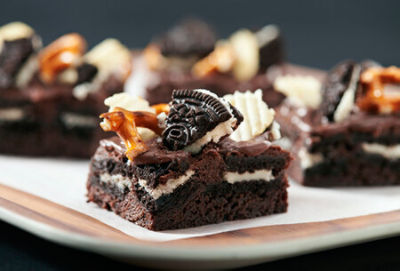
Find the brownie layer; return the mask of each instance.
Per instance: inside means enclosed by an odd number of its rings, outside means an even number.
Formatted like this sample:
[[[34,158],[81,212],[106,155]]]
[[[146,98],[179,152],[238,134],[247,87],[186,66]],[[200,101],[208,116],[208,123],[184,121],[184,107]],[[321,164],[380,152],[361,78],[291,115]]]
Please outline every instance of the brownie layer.
[[[246,181],[232,184],[224,182],[209,184],[193,179],[180,186],[171,194],[162,197],[153,204],[163,207],[152,210],[142,200],[140,190],[121,193],[118,189],[100,183],[95,175],[90,175],[87,187],[89,200],[106,209],[111,210],[122,217],[143,227],[153,230],[162,230],[192,227],[232,220],[251,218],[276,213],[286,212],[287,208],[287,180],[283,177],[267,182],[262,180]]]
[[[133,162],[128,161],[124,154],[124,148],[117,137],[109,140],[103,140],[92,160],[89,178],[87,185],[89,200],[95,202],[105,208],[110,209],[125,218],[147,228],[155,230],[171,229],[196,226],[230,220],[247,218],[285,211],[287,206],[287,181],[284,171],[288,166],[290,159],[290,155],[279,147],[268,144],[261,138],[251,141],[247,144],[234,142],[229,139],[225,139],[219,144],[209,143],[199,155],[191,155],[183,151],[171,152],[164,149],[155,141],[150,143],[148,152],[140,156]],[[164,193],[160,193],[157,189],[163,189]]]
[[[307,186],[369,186],[396,185],[400,184],[400,159],[392,160],[388,159],[376,154],[369,154],[364,152],[357,147],[355,150],[346,146],[343,145],[339,146],[335,146],[336,150],[330,154],[331,158],[326,158],[321,162],[305,170],[303,184]]]

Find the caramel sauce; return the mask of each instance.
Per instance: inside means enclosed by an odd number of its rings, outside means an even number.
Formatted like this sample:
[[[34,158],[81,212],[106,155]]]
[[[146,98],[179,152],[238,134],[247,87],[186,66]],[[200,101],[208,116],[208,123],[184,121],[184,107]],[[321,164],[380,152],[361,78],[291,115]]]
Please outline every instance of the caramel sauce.
[[[117,107],[111,112],[104,113],[99,116],[105,120],[100,125],[104,131],[111,131],[116,132],[123,141],[127,149],[125,153],[129,160],[133,161],[136,156],[148,150],[148,147],[142,139],[137,129],[139,127],[147,128],[155,132],[156,134],[161,135],[163,129],[159,127],[157,116],[161,112],[168,113],[170,107],[166,104],[155,105],[156,114],[154,113],[143,111],[131,111],[118,107]]]

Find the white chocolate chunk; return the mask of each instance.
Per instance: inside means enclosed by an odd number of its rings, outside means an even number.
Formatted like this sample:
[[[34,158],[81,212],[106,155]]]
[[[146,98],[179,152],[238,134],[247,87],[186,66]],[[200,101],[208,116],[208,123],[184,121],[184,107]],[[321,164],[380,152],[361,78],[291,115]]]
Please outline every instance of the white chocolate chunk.
[[[274,89],[286,95],[291,102],[299,106],[304,106],[312,108],[317,108],[320,104],[322,99],[321,94],[321,84],[318,80],[311,76],[287,75],[283,76],[280,76],[275,80],[274,85]]]
[[[13,22],[0,27],[0,42],[5,41],[11,41],[19,39],[24,38],[32,37],[34,34],[34,30],[29,26],[21,22]]]
[[[131,70],[131,54],[128,48],[127,48],[116,39],[106,39],[89,51],[84,57],[84,61],[97,67],[98,71],[96,75],[91,82],[86,82],[76,86],[73,90],[73,96],[80,100],[84,100],[89,94],[99,89],[105,80],[109,79],[109,76],[113,74],[123,80],[127,79]]]
[[[257,38],[255,34],[248,30],[239,30],[233,34],[230,38],[230,42],[232,46],[235,53],[235,60],[232,72],[236,78],[240,81],[245,81],[250,79],[258,73],[259,67],[259,47]]]
[[[104,74],[108,74],[112,72],[118,72],[124,77],[128,76],[129,69],[131,62],[131,54],[128,48],[127,48],[116,39],[106,39],[100,43],[88,52],[84,57],[85,61],[97,67],[99,71],[97,76],[101,76]]]
[[[238,91],[233,94],[227,95],[224,98],[228,101],[242,113],[244,119],[237,129],[230,136],[233,140],[238,141],[244,141],[249,140],[261,134],[273,123],[275,112],[273,109],[269,109],[267,105],[262,98],[262,91],[259,89],[254,92],[246,91],[248,92],[238,92]]]
[[[141,98],[136,96],[131,95],[127,93],[118,93],[106,98],[104,102],[106,106],[110,107],[109,111],[112,112],[116,106],[130,111],[144,111],[148,112],[155,113],[155,109],[151,107],[150,106],[147,100]]]
[[[279,28],[275,25],[271,25],[273,24],[265,26],[254,34],[256,35],[259,45],[259,47],[262,47],[269,43],[278,37],[279,33]]]

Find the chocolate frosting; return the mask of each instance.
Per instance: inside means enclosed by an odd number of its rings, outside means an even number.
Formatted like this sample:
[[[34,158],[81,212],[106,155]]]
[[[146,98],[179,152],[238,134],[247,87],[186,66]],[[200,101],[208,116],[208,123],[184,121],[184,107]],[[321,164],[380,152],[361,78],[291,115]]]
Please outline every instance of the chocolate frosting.
[[[136,157],[133,163],[137,165],[148,164],[155,164],[171,162],[171,161],[176,160],[189,159],[191,154],[183,150],[175,151],[171,151],[164,147],[161,142],[158,142],[158,137],[150,141],[146,142],[149,150],[145,152]]]

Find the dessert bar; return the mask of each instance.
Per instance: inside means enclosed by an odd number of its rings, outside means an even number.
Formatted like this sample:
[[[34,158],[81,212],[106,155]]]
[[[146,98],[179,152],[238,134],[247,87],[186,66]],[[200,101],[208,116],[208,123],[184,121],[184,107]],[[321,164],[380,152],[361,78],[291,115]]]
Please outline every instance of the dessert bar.
[[[300,85],[305,98],[299,104],[288,98],[277,110],[277,118],[282,126],[282,131],[284,138],[281,142],[293,151],[297,157],[289,170],[291,177],[304,185],[315,186],[355,186],[388,185],[400,184],[400,119],[399,115],[400,103],[400,69],[396,67],[385,68],[372,61],[366,61],[359,63],[352,61],[344,61],[332,69],[328,74],[319,93],[304,84]],[[289,97],[295,93],[288,88],[287,78],[278,78],[276,84],[277,89],[286,89]],[[313,107],[304,100],[317,100]]]
[[[106,104],[110,107],[110,111],[102,115],[104,120],[101,125],[106,131],[114,131],[120,136],[102,140],[91,162],[87,184],[88,200],[97,204],[101,207],[112,211],[126,219],[150,230],[163,230],[184,228],[285,212],[287,208],[287,190],[288,184],[285,171],[291,159],[290,154],[273,143],[280,137],[279,126],[274,120],[274,111],[263,102],[261,89],[254,93],[237,93],[221,98],[207,90],[174,90],[171,103],[149,106],[147,101],[124,94],[117,94],[107,99]]]
[[[283,40],[279,28],[274,25],[268,25],[256,31],[251,31],[247,29],[241,29],[234,33],[226,39],[218,39],[212,27],[202,21],[195,19],[188,19],[182,21],[164,34],[154,38],[146,48],[135,59],[132,74],[126,86],[126,90],[133,94],[147,99],[152,104],[168,102],[174,89],[210,89],[220,96],[232,93],[237,90],[242,91],[261,89],[264,93],[263,97],[269,106],[273,107],[280,103],[284,97],[281,93],[273,91],[272,79],[277,70],[284,70],[282,64],[284,57]]]
[[[86,53],[86,40],[77,33],[66,34],[47,46],[43,48],[40,38],[30,26],[19,22],[14,22],[0,27],[0,139],[0,153],[34,156],[58,156],[88,158],[92,155],[97,145],[98,140],[104,137],[104,133],[98,126],[98,115],[106,109],[103,102],[106,97],[123,90],[124,83],[129,74],[131,67],[131,54],[128,49],[115,39],[107,39],[96,46]]]

